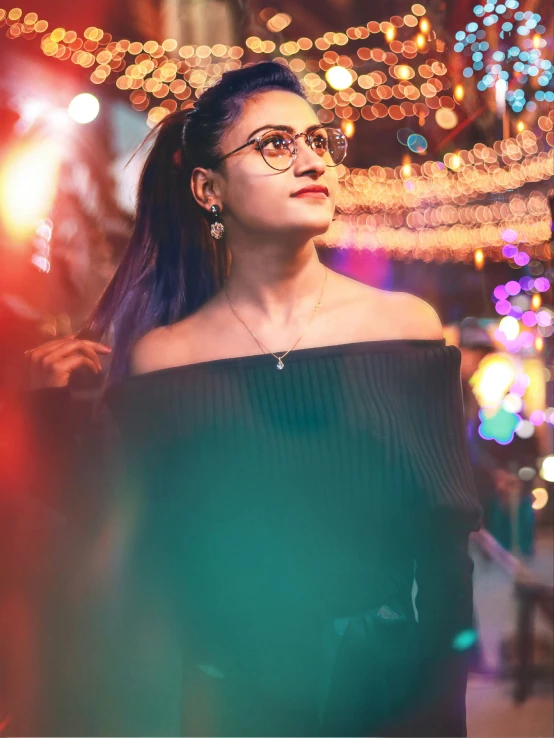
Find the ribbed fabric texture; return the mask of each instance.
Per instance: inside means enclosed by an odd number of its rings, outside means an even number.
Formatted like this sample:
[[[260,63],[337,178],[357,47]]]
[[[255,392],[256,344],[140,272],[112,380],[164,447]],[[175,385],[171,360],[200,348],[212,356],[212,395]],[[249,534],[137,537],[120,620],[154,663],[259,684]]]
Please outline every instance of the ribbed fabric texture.
[[[467,535],[480,527],[481,515],[464,435],[459,349],[440,340],[388,340],[293,350],[280,372],[272,355],[231,358],[157,371],[128,379],[106,391],[106,405],[121,431],[125,473],[114,493],[108,526],[119,541],[109,612],[120,618],[122,633],[110,678],[120,691],[112,722],[105,729],[112,734],[262,735],[465,735],[465,666],[453,645],[457,635],[472,627],[472,564],[467,552]],[[414,569],[419,589],[416,618],[412,602]]]

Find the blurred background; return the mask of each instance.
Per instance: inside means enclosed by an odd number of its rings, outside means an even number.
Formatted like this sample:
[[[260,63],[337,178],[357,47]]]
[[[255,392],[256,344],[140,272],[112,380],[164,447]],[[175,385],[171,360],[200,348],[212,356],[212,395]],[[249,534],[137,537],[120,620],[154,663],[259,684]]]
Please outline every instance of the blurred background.
[[[468,439],[484,516],[484,527],[470,541],[474,558],[478,652],[468,691],[468,730],[474,736],[553,736],[554,434],[553,248],[554,176],[554,5],[548,0],[455,0],[431,0],[424,4],[393,0],[274,0],[271,6],[260,0],[96,0],[86,3],[34,0],[26,6],[0,8],[0,430],[0,461],[13,472],[13,416],[5,417],[11,399],[21,388],[24,350],[79,329],[116,267],[130,231],[136,186],[144,151],[136,149],[149,130],[169,112],[188,107],[227,70],[264,59],[276,59],[291,67],[301,80],[321,122],[340,126],[349,139],[349,153],[339,170],[340,184],[336,221],[317,243],[321,261],[336,270],[378,288],[413,292],[433,304],[443,321],[447,342],[460,346]],[[94,379],[81,387],[81,400],[94,397]],[[0,715],[0,734],[9,734],[9,716]]]

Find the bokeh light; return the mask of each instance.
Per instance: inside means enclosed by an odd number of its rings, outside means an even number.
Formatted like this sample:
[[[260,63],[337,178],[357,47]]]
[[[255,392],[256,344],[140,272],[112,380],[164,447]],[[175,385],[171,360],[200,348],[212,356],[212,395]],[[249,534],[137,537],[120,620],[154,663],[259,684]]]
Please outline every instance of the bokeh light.
[[[100,108],[100,104],[97,98],[93,95],[89,93],[81,93],[73,98],[68,107],[68,113],[73,120],[81,124],[86,124],[92,122],[98,115]]]

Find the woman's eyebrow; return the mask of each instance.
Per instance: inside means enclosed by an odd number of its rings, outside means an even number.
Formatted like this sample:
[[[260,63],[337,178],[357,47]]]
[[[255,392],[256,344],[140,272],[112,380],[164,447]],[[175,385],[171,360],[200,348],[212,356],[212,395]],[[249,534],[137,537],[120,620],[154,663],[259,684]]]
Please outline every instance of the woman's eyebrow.
[[[257,133],[265,129],[278,130],[282,130],[294,134],[296,130],[290,126],[281,124],[267,124],[256,129],[249,135],[248,140],[249,140]],[[315,124],[310,126],[306,129],[306,133],[310,131],[317,128],[322,127],[323,124]]]

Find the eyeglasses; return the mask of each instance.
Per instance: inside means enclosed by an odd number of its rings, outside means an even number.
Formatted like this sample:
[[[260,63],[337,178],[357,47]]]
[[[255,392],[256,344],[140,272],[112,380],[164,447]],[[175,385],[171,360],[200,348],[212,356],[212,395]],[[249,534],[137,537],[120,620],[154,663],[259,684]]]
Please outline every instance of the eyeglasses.
[[[279,171],[284,171],[290,168],[296,159],[298,151],[296,141],[300,136],[304,136],[308,144],[325,162],[326,166],[333,167],[337,166],[344,160],[347,150],[347,139],[343,132],[339,129],[322,126],[310,127],[306,132],[294,134],[279,130],[270,130],[257,137],[253,138],[243,145],[223,156],[217,161],[222,161],[231,155],[250,145],[256,144],[265,162],[272,168]]]

